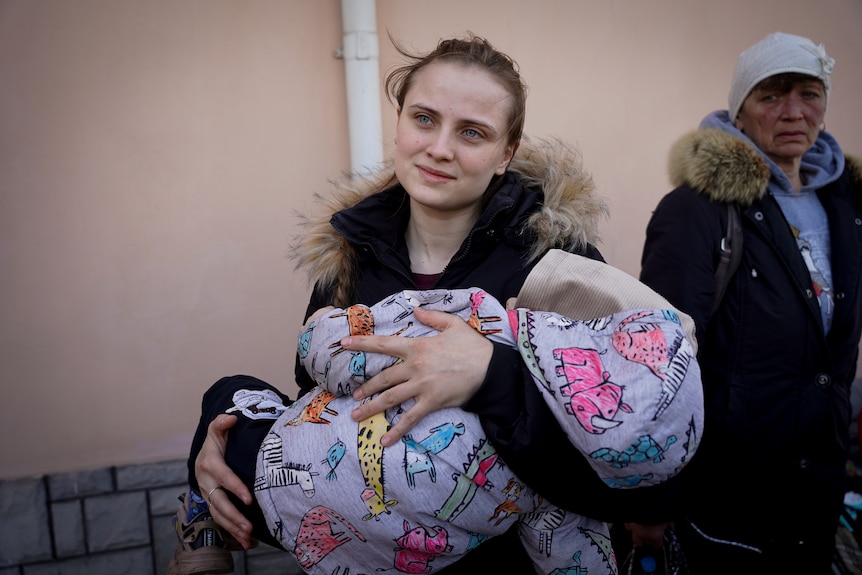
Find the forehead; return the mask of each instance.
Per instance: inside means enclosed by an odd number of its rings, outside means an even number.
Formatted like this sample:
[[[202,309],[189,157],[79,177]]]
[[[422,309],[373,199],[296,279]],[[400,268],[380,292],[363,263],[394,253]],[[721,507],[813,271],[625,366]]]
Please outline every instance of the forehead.
[[[768,77],[757,84],[752,91],[773,91],[788,92],[798,87],[826,89],[823,82],[817,77],[796,73],[786,73]]]
[[[428,65],[416,72],[410,87],[405,95],[404,106],[417,105],[430,107],[441,112],[447,110],[465,112],[469,110],[481,111],[485,114],[499,114],[508,115],[513,106],[513,98],[499,80],[491,73],[477,66],[451,61],[438,61]]]

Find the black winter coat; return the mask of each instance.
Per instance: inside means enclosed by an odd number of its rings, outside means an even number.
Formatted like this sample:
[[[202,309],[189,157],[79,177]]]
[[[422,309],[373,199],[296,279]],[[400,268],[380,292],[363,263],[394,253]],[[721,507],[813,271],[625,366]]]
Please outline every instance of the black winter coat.
[[[829,537],[836,528],[844,494],[850,411],[849,390],[855,375],[862,322],[862,164],[849,158],[840,179],[817,192],[828,216],[831,239],[835,312],[831,331],[826,336],[811,278],[787,223],[775,199],[765,193],[770,173],[759,153],[737,137],[715,130],[700,130],[683,138],[674,148],[670,164],[678,187],[660,201],[649,223],[643,255],[641,280],[696,320],[706,413],[703,441],[690,466],[680,476],[684,490],[682,511],[710,535],[762,547],[775,543]],[[727,201],[740,203],[744,243],[741,263],[715,316],[710,318],[720,240],[725,230]]]
[[[603,260],[595,245],[599,219],[607,214],[604,202],[595,195],[589,176],[582,171],[578,155],[558,141],[523,142],[507,172],[493,185],[485,210],[434,286],[447,289],[480,287],[502,302],[517,295],[532,267],[552,247]],[[302,267],[316,283],[306,316],[327,305],[342,307],[356,303],[371,304],[403,289],[416,289],[404,237],[409,215],[409,197],[389,172],[376,179],[348,182],[327,201],[328,210],[315,220],[307,220],[303,237],[292,253]],[[496,344],[485,382],[464,409],[477,414],[489,439],[512,470],[553,503],[596,518],[605,510],[581,490],[575,498],[570,481],[559,475],[559,460],[569,458],[581,471],[587,494],[595,490],[609,491],[560,429],[534,384],[517,350]],[[533,570],[514,533],[488,541],[444,572],[448,573]],[[312,380],[297,361],[297,381],[303,393],[313,386]]]

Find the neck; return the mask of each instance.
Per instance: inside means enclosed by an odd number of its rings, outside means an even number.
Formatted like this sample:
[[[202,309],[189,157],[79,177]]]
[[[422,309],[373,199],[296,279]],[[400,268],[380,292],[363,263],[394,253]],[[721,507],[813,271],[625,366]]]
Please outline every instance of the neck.
[[[794,192],[798,194],[801,190],[802,185],[801,176],[801,157],[789,159],[784,159],[780,161],[773,159],[779,167],[785,174],[790,181]]]
[[[442,272],[457,252],[478,218],[478,214],[472,211],[455,214],[430,211],[411,202],[411,214],[405,234],[405,239],[410,257],[411,269],[414,273],[435,274]]]

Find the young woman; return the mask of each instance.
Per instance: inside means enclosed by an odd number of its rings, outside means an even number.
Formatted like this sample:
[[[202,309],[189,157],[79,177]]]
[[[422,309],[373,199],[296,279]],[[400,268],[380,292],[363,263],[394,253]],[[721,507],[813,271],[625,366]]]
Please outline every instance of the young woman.
[[[306,230],[294,251],[299,266],[307,270],[315,285],[306,317],[324,307],[376,302],[402,290],[480,287],[501,303],[515,296],[536,262],[553,247],[601,260],[595,245],[598,220],[606,214],[605,204],[594,194],[590,178],[581,169],[578,156],[559,142],[522,143],[526,90],[514,62],[482,38],[443,39],[433,51],[421,57],[400,51],[411,62],[390,74],[385,85],[397,104],[396,146],[393,166],[370,180],[354,178],[327,199],[325,213],[306,222]],[[461,407],[477,415],[491,443],[513,471],[552,503],[601,519],[605,500],[595,494],[608,490],[554,419],[517,350],[483,337],[459,318],[445,313],[416,309],[415,318],[438,331],[439,335],[416,339],[355,334],[341,342],[345,350],[385,353],[403,360],[361,385],[354,398],[373,398],[359,406],[352,415],[357,422],[411,399],[413,404],[381,439],[382,446],[392,446],[425,415],[446,407]],[[260,518],[250,491],[254,477],[236,477],[229,457],[244,450],[231,448],[233,417],[222,415],[203,422],[193,446],[189,478],[192,492],[177,522],[183,555],[200,548],[201,518],[212,519],[246,548],[254,537],[271,543],[271,534],[253,532],[248,517]],[[443,572],[530,571],[531,566],[514,532],[483,544]],[[576,486],[558,477],[556,460],[575,467]],[[296,375],[302,395],[315,384],[298,361]],[[256,449],[246,449],[247,457],[256,457]],[[191,507],[209,510],[198,515]]]

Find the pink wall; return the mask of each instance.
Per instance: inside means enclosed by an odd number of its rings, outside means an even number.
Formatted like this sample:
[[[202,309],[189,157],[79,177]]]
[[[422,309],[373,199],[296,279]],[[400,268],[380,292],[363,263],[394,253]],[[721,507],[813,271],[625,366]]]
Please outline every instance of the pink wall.
[[[296,222],[293,210],[309,208],[313,193],[327,191],[327,180],[349,167],[343,63],[332,55],[341,43],[340,1],[121,1],[7,0],[0,5],[0,362],[3,366],[0,427],[0,478],[184,456],[196,421],[201,393],[222,374],[250,373],[292,391],[294,335],[307,301],[308,287],[285,256]],[[837,62],[827,125],[847,151],[862,155],[862,128],[856,103],[861,92],[862,6],[857,0],[730,0],[720,3],[685,0],[626,1],[546,0],[377,0],[382,74],[396,62],[386,31],[418,50],[430,49],[440,37],[474,31],[516,58],[530,87],[527,132],[535,136],[559,136],[579,146],[600,190],[613,208],[600,247],[610,262],[636,275],[643,233],[650,210],[668,187],[664,161],[670,144],[711,110],[725,107],[731,72],[738,52],[773,30],[798,33],[824,43]],[[390,151],[395,112],[383,101],[385,149]]]

